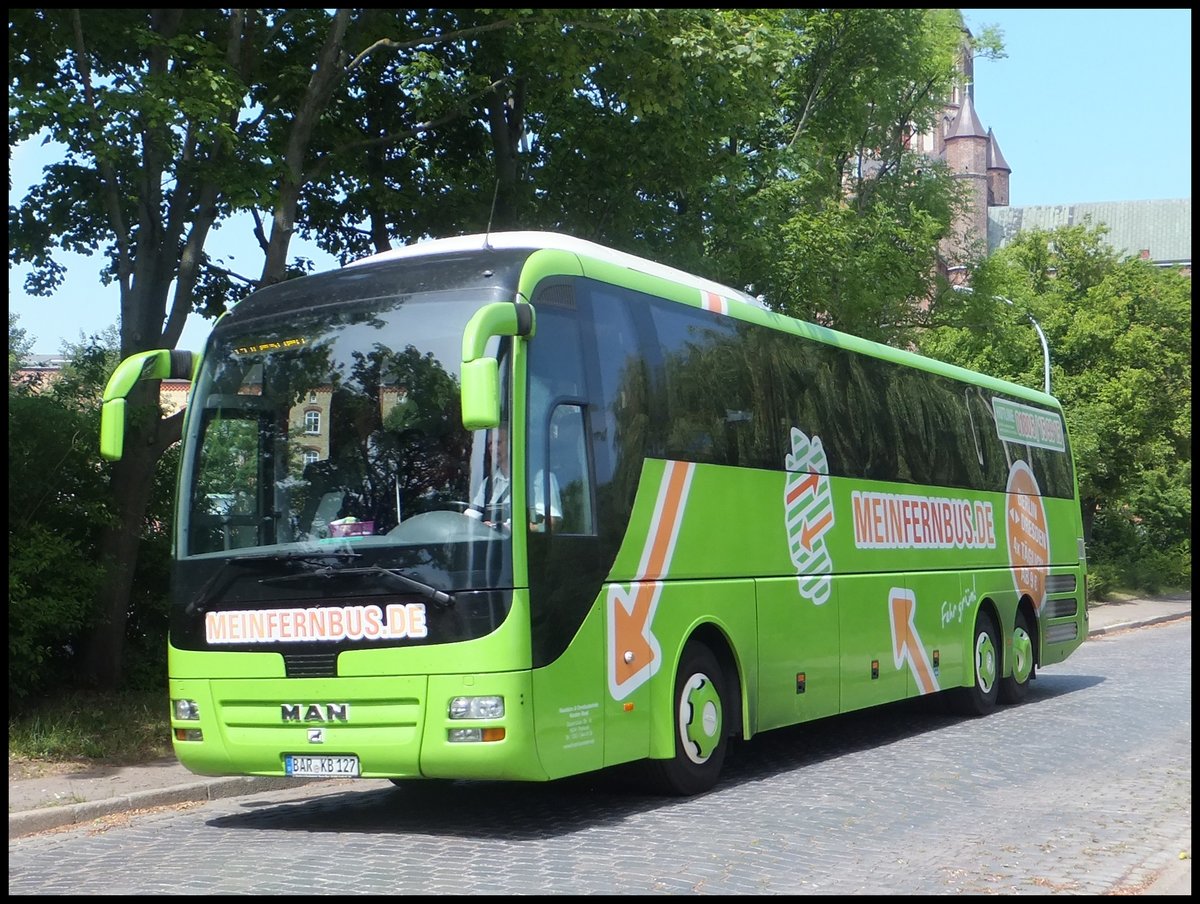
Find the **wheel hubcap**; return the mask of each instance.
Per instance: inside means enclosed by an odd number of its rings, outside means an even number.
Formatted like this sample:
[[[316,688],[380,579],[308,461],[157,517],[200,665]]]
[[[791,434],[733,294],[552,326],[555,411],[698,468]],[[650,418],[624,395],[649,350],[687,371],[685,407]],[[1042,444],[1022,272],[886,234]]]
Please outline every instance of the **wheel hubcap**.
[[[705,675],[697,674],[692,676],[685,688],[680,700],[679,719],[680,735],[689,759],[698,764],[706,762],[716,749],[720,740],[722,716],[720,698],[712,681]]]
[[[996,667],[997,659],[995,647],[990,636],[987,632],[979,632],[976,643],[976,660],[977,682],[980,690],[986,693],[990,693],[996,678]]]
[[[1013,671],[1013,678],[1019,683],[1024,683],[1031,675],[1033,659],[1032,652],[1032,640],[1023,627],[1018,626],[1014,632],[1013,641],[1014,660]]]

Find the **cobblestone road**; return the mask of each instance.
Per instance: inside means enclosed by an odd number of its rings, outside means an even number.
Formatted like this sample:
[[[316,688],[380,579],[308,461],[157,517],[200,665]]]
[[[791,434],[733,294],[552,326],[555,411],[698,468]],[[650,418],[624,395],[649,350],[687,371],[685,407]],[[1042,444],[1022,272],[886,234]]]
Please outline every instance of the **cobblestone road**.
[[[1169,860],[1191,844],[1191,625],[1189,620],[1089,640],[1072,659],[1041,672],[1026,703],[977,720],[949,716],[931,701],[918,701],[769,733],[733,750],[721,786],[705,797],[681,800],[645,797],[613,775],[534,786],[485,783],[395,787],[385,782],[343,782],[140,814],[124,819],[9,842],[9,894],[287,894],[446,893],[489,894],[1135,894]]]

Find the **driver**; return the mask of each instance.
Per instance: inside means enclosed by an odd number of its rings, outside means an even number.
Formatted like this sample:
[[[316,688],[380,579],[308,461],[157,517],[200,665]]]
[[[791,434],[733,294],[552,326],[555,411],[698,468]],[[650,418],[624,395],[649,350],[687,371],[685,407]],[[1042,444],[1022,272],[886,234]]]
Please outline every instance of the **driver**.
[[[511,502],[509,433],[506,423],[491,432],[489,445],[490,457],[490,473],[484,477],[466,514],[492,527],[511,529]],[[547,518],[544,497],[544,472],[539,469],[532,484],[532,504],[530,508],[529,529],[535,532],[545,531]],[[561,523],[561,502],[558,484],[555,475],[550,472],[550,506],[549,519],[552,530]]]

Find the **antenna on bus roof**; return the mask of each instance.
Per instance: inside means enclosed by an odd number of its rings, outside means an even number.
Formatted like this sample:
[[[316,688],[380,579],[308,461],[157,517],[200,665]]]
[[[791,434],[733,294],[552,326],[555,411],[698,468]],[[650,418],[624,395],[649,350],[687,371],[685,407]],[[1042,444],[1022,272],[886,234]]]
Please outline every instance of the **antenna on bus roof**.
[[[485,232],[483,245],[485,250],[490,250],[491,247],[488,240],[494,215],[499,186],[499,178],[497,178],[493,196],[492,206],[489,214],[489,218]]]

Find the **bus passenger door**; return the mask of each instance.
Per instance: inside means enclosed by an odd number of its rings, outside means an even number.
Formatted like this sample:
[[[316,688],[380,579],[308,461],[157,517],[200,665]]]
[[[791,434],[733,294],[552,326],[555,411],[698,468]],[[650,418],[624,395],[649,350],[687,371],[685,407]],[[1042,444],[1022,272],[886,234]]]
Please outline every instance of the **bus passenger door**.
[[[578,397],[562,397],[548,401],[549,411],[536,420],[531,416],[527,462],[527,517],[519,521],[526,526],[530,554],[531,624],[535,667],[533,677],[537,711],[538,748],[544,768],[555,778],[603,767],[605,754],[605,707],[610,702],[606,693],[602,655],[605,627],[596,596],[604,596],[598,576],[595,498],[587,439],[587,407]]]
[[[649,753],[650,714],[648,681],[630,683],[618,689],[611,683],[614,670],[626,663],[625,655],[633,653],[636,662],[644,661],[640,647],[627,641],[637,610],[627,611],[625,605],[661,592],[661,586],[634,583],[629,597],[620,585],[603,585],[600,607],[593,609],[568,649],[568,655],[578,653],[595,662],[592,668],[576,668],[576,676],[588,675],[589,685],[599,688],[601,704],[597,713],[570,710],[566,727],[569,744],[602,740],[604,767],[644,757]],[[552,407],[547,434],[547,476],[530,488],[532,534],[547,534],[552,558],[563,566],[562,581],[571,583],[596,553],[597,531],[592,474],[588,451],[589,424],[587,407],[574,401],[563,401]],[[621,664],[607,660],[614,655],[621,658]],[[594,671],[603,662],[603,677]]]

